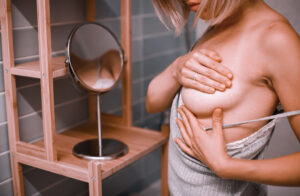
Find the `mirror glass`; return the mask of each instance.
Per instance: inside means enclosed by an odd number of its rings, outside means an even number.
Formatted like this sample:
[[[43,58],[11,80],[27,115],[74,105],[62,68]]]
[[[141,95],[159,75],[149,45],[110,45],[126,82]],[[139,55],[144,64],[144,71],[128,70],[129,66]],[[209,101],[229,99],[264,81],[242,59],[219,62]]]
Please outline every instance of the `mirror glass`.
[[[93,22],[89,22],[77,26],[71,33],[68,39],[67,46],[67,62],[69,65],[70,71],[76,81],[80,83],[85,89],[95,92],[106,92],[112,89],[119,81],[122,71],[124,62],[123,53],[119,43],[114,35],[111,31],[101,24]]]

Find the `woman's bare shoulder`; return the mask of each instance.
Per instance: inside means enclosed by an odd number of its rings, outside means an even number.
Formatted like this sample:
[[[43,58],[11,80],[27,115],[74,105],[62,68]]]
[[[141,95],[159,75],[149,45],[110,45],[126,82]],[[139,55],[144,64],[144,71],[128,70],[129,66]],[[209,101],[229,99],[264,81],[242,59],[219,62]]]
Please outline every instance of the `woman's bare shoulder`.
[[[269,21],[262,25],[260,30],[258,38],[257,43],[259,43],[259,50],[264,56],[268,61],[268,63],[272,70],[289,69],[294,69],[296,65],[299,66],[300,60],[300,38],[298,34],[287,20],[283,18]]]

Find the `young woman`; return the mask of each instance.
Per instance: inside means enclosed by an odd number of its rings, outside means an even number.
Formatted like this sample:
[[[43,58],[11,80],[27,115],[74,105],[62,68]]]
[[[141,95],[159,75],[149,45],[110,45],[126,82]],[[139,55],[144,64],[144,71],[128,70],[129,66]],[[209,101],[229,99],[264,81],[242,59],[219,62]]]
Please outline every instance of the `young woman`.
[[[159,112],[168,108],[173,103],[171,108],[168,175],[169,190],[172,195],[265,195],[265,188],[260,184],[286,185],[295,186],[300,185],[300,153],[296,153],[274,159],[262,160],[262,153],[270,138],[277,119],[267,122],[260,122],[222,129],[222,124],[254,119],[273,114],[279,101],[285,111],[300,110],[300,42],[299,37],[284,17],[272,9],[262,0],[153,0],[154,5],[161,19],[165,19],[175,27],[175,31],[179,33],[188,17],[190,11],[196,12],[195,22],[199,17],[210,22],[210,27],[189,53],[176,59],[168,68],[153,79],[149,85],[146,100],[146,108],[148,112]],[[300,114],[289,118],[290,123],[298,139],[300,140]],[[205,132],[203,127],[214,126],[212,131]]]

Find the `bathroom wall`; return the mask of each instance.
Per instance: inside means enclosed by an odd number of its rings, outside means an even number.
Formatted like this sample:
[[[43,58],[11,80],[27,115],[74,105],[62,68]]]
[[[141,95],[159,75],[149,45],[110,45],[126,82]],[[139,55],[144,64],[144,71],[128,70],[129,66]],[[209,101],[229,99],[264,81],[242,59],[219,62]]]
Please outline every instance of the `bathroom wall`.
[[[135,125],[159,130],[163,118],[162,114],[148,115],[145,110],[144,103],[147,86],[152,78],[160,72],[179,55],[186,51],[185,39],[184,35],[176,38],[171,31],[167,31],[162,25],[155,14],[150,0],[132,0],[132,20],[133,80],[133,120]],[[140,191],[160,177],[160,148],[130,165],[114,175],[104,180],[103,185],[104,195],[115,195],[120,194],[127,195]],[[38,54],[36,4],[36,0],[12,0],[13,29],[15,60],[16,64],[38,59]],[[87,91],[76,89],[70,77],[54,79],[55,120],[57,132],[61,132],[73,126],[86,122],[88,118],[88,108]],[[40,80],[21,77],[17,77],[17,89],[20,135],[22,141],[33,142],[43,137],[42,126]],[[23,165],[25,195],[88,195],[88,185],[82,182]],[[65,44],[69,33],[76,24],[85,21],[84,0],[51,0],[51,25],[53,56],[64,55]],[[3,74],[2,53],[0,46],[0,195],[8,196],[13,195],[12,180],[11,176],[7,127]],[[97,21],[107,26],[120,38],[120,0],[97,0]],[[121,90],[120,85],[115,89],[102,97],[102,108],[106,113],[121,114]]]

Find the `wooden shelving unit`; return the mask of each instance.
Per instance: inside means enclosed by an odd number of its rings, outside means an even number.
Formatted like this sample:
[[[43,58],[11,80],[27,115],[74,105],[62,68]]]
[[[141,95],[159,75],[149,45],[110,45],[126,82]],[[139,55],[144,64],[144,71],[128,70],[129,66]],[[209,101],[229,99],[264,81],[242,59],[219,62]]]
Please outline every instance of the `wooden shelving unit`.
[[[131,77],[131,0],[120,0],[121,6],[121,42],[127,62],[124,70],[122,82],[122,117],[103,114],[103,138],[115,138],[127,144],[129,148],[129,153],[113,161],[89,161],[75,157],[72,153],[73,146],[79,142],[88,139],[97,137],[96,112],[95,98],[91,95],[89,96],[90,112],[90,122],[73,128],[60,134],[56,134],[55,127],[54,102],[53,95],[53,79],[67,74],[67,69],[64,62],[66,57],[52,57],[50,22],[50,9],[49,0],[37,0],[38,31],[39,47],[39,61],[29,62],[15,66],[13,45],[13,41],[11,9],[11,0],[0,0],[0,6],[2,37],[2,44],[4,77],[8,127],[10,151],[11,164],[14,192],[15,195],[24,195],[24,189],[22,169],[21,164],[25,164],[51,172],[89,183],[89,187],[90,195],[102,195],[102,179],[107,177],[153,150],[163,145],[163,154],[166,154],[166,143],[168,136],[168,132],[166,128],[161,132],[157,132],[150,130],[132,126],[132,105],[131,100],[132,96]],[[16,90],[16,81],[15,76],[21,76],[35,78],[39,78],[41,82],[41,89],[44,139],[35,143],[28,143],[20,141],[19,132]],[[95,7],[95,0],[86,0],[86,6],[87,20],[95,20],[96,16]],[[165,169],[163,169],[162,177],[164,185],[166,182]]]

